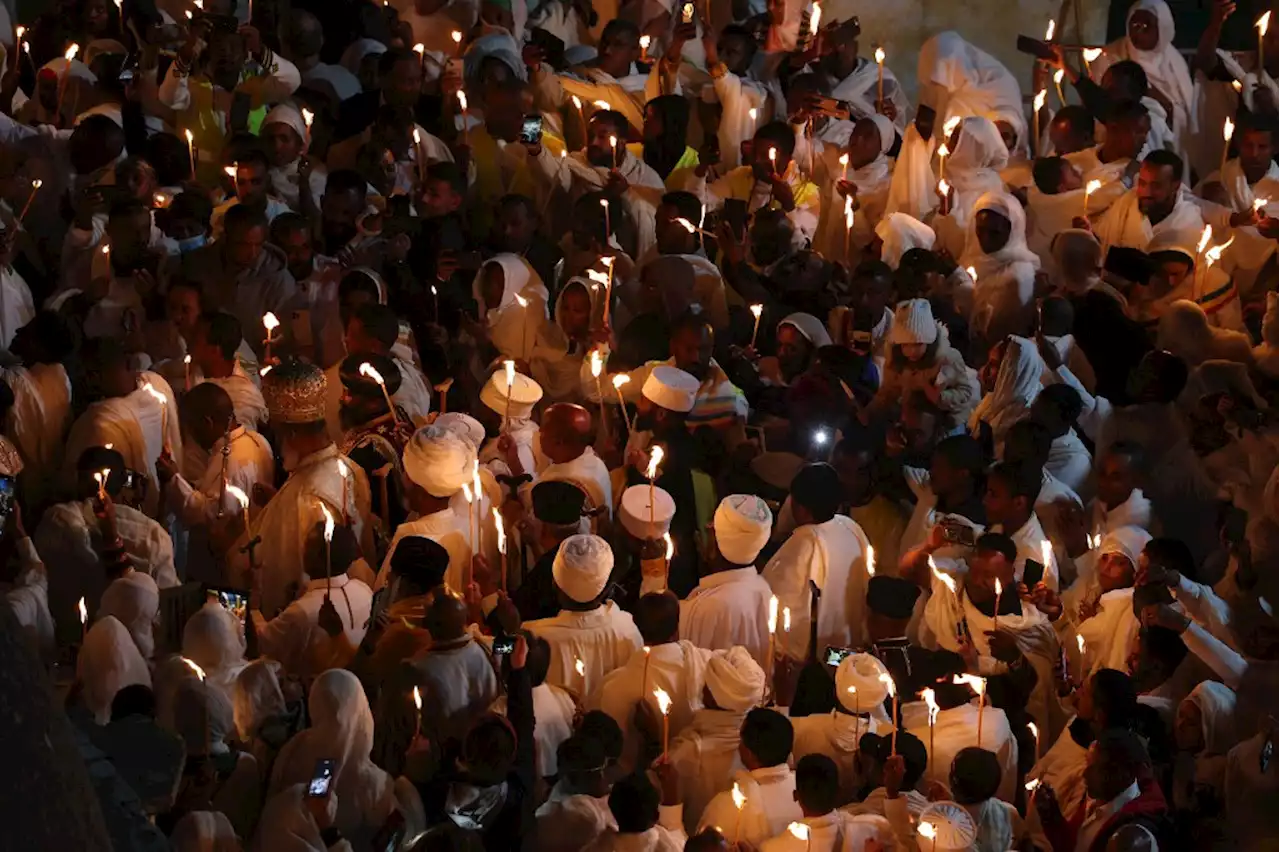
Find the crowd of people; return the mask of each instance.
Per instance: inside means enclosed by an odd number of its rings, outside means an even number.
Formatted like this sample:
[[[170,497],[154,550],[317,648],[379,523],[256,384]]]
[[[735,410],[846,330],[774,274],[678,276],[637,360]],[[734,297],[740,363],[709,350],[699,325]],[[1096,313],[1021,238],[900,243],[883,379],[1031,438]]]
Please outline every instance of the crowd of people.
[[[1277,36],[1264,6],[1215,0],[1195,53],[1180,52],[1166,0],[1136,0],[1116,40],[1094,48],[1070,21],[1052,22],[1017,75],[980,46],[992,33],[933,33],[900,84],[881,46],[862,43],[859,20],[823,0],[654,3],[606,0],[59,0],[11,31],[0,21],[0,565],[0,628],[24,641],[0,688],[11,692],[28,666],[49,687],[54,713],[13,710],[44,691],[4,696],[6,715],[64,726],[77,750],[57,770],[92,787],[66,825],[97,836],[62,848],[284,852],[509,851],[957,852],[1277,849],[1278,537]],[[1257,50],[1226,51],[1222,34],[1256,13]],[[19,762],[10,780],[40,776]]]

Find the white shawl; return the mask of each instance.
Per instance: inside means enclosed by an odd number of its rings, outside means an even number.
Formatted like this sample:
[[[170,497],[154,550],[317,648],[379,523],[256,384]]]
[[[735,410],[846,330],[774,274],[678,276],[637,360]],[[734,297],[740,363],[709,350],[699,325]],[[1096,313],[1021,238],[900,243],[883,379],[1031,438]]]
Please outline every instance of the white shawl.
[[[1012,196],[997,190],[983,195],[976,201],[967,228],[965,250],[958,265],[976,270],[973,308],[970,320],[974,331],[989,342],[1000,339],[1006,334],[1027,332],[1030,327],[1034,296],[1035,275],[1040,265],[1040,258],[1028,248],[1026,240],[1026,219],[1021,204]],[[1010,221],[1010,232],[1006,244],[996,252],[987,254],[979,243],[976,232],[976,214],[982,211],[992,211]]]
[[[504,253],[491,258],[481,268],[473,282],[473,297],[480,306],[484,304],[482,293],[485,267],[495,264],[501,267],[503,274],[503,291],[498,305],[488,309],[485,315],[491,342],[498,350],[501,358],[530,361],[547,317],[548,291],[539,276],[523,258],[514,254]],[[526,307],[521,307],[517,300],[518,295],[528,303]]]
[[[970,418],[970,432],[976,432],[979,423],[985,421],[991,427],[998,454],[1008,429],[1028,415],[1031,405],[1040,392],[1045,366],[1034,342],[1022,337],[1013,336],[1008,339],[1008,345],[998,370],[994,386],[980,401]]]
[[[1009,122],[1017,133],[1017,148],[1026,140],[1027,132],[1021,89],[1016,79],[1001,62],[966,41],[954,31],[944,31],[927,40],[921,48],[918,65],[918,79],[922,89],[921,102],[931,101],[936,112],[935,127],[940,129],[950,117],[983,116],[993,121],[1002,120]],[[933,92],[923,91],[934,86]]]
[[[1174,136],[1185,146],[1187,139],[1198,131],[1195,90],[1186,61],[1174,46],[1175,27],[1173,15],[1165,0],[1138,0],[1130,8],[1126,17],[1126,36],[1106,46],[1103,56],[1092,65],[1093,76],[1099,80],[1108,68],[1118,61],[1131,60],[1141,65],[1146,74],[1150,86],[1164,94],[1174,108],[1171,125]],[[1158,22],[1158,43],[1153,51],[1141,51],[1134,46],[1127,35],[1127,27],[1134,14],[1140,10],[1154,14]]]

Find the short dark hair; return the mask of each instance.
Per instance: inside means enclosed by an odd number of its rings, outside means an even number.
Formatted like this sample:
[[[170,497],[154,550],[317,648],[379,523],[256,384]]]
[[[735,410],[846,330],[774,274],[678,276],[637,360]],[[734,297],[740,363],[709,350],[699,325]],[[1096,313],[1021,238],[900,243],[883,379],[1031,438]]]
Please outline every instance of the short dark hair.
[[[327,195],[332,194],[355,193],[364,198],[368,184],[364,177],[357,171],[349,169],[340,169],[329,173],[326,180],[324,194]]]
[[[741,743],[765,767],[782,765],[787,761],[791,753],[794,741],[794,731],[789,719],[776,711],[768,708],[758,707],[747,712],[741,727]]]
[[[246,232],[256,227],[267,228],[268,222],[265,211],[243,204],[235,204],[226,211],[223,220],[223,229],[225,234],[230,234],[233,230],[239,233]]]
[[[1149,81],[1145,69],[1138,62],[1131,60],[1123,60],[1114,64],[1108,69],[1114,81],[1120,82],[1131,96],[1139,97],[1146,96],[1149,90]]]
[[[1158,149],[1149,153],[1143,160],[1143,164],[1149,164],[1159,167],[1167,167],[1172,169],[1175,179],[1181,181],[1184,175],[1184,161],[1175,153],[1162,149]]]
[[[711,324],[707,315],[695,306],[691,306],[674,319],[671,323],[669,331],[669,339],[675,338],[677,333],[685,331],[695,331],[701,333],[703,329],[711,328]]]
[[[269,233],[272,241],[278,243],[283,235],[291,233],[308,232],[310,228],[309,222],[302,214],[291,211],[287,211],[276,216],[269,225]]]
[[[450,161],[442,161],[429,164],[426,170],[426,180],[447,183],[452,191],[456,194],[462,196],[466,195],[468,186],[467,175],[457,163]]]
[[[674,595],[664,592],[656,592],[643,595],[637,602],[634,615],[636,625],[646,645],[652,646],[669,641],[677,634],[679,628],[680,612],[679,601]]]
[[[385,305],[374,303],[367,303],[362,305],[356,310],[354,317],[367,334],[389,350],[398,341],[400,330],[399,320],[394,310]]]
[[[576,735],[592,737],[600,743],[606,755],[611,759],[616,761],[622,754],[624,742],[624,737],[621,729],[616,720],[601,710],[591,710],[584,715],[579,723]]]
[[[1134,721],[1138,706],[1137,693],[1131,678],[1127,673],[1108,668],[1102,668],[1093,673],[1090,681],[1095,708],[1103,713],[1107,725],[1113,727],[1130,727]]]
[[[608,40],[618,36],[633,36],[637,38],[640,36],[640,30],[638,26],[632,22],[628,20],[620,18],[615,18],[607,23],[601,32],[599,43],[603,43]]]
[[[996,795],[1002,779],[1002,770],[996,754],[981,747],[966,747],[958,752],[953,760],[951,771],[951,778],[955,785],[952,792],[960,804],[976,804],[992,798]]]
[[[1137,100],[1122,99],[1111,101],[1107,106],[1102,118],[1104,124],[1111,124],[1125,122],[1136,122],[1149,117],[1149,111],[1146,106]]]
[[[1140,628],[1139,635],[1141,647],[1145,649],[1150,656],[1164,663],[1169,672],[1179,667],[1189,652],[1179,632],[1157,625],[1150,625]]]
[[[1109,766],[1122,771],[1125,775],[1139,776],[1151,763],[1147,750],[1138,734],[1128,729],[1109,728],[1098,735],[1094,743],[1098,753],[1105,758]]]
[[[1067,424],[1074,423],[1080,416],[1083,411],[1083,404],[1079,392],[1071,386],[1066,384],[1054,384],[1043,388],[1037,398],[1037,402],[1041,402],[1055,412],[1062,422]]]
[[[224,359],[235,359],[237,350],[243,341],[243,333],[241,325],[238,319],[230,313],[214,311],[207,311],[200,314],[199,321],[205,328],[206,341],[217,348]]]
[[[1017,546],[1010,537],[1002,533],[987,532],[977,538],[974,548],[979,552],[998,553],[1011,563],[1016,562],[1017,552]]]
[[[539,218],[539,214],[536,203],[532,199],[525,195],[516,193],[510,193],[501,197],[497,203],[497,209],[502,210],[519,208],[523,208],[528,215],[533,218]],[[465,195],[466,189],[465,185],[459,194]]]
[[[124,198],[113,203],[108,214],[109,220],[144,214],[150,217],[151,209],[147,203],[135,198]]]
[[[759,128],[754,135],[753,139],[760,142],[770,143],[780,149],[788,158],[794,154],[795,140],[794,130],[784,121],[772,121]]]
[[[1095,120],[1091,112],[1080,104],[1070,104],[1061,108],[1054,117],[1053,121],[1066,123],[1073,134],[1092,138],[1095,128]]]
[[[1100,455],[1115,455],[1127,458],[1131,467],[1139,471],[1145,468],[1146,454],[1142,446],[1136,442],[1127,440],[1120,440],[1111,443]],[[1179,540],[1177,544],[1183,544]]]
[[[618,832],[624,834],[638,834],[649,830],[658,820],[660,800],[659,792],[649,780],[645,773],[637,772],[622,779],[615,784],[609,795],[609,806],[617,824]]]
[[[156,713],[156,699],[152,688],[145,684],[131,684],[120,689],[113,698],[111,704],[111,717],[112,721],[122,720],[130,716],[154,717]]]
[[[1008,431],[1005,442],[1005,461],[1024,467],[1034,467],[1034,475],[1038,478],[1050,454],[1053,437],[1045,426],[1031,419],[1024,419],[1015,423]],[[1033,471],[1026,471],[1025,476],[1029,480]]]
[[[894,278],[894,270],[885,262],[879,259],[872,258],[861,261],[853,270],[851,280],[855,281],[866,279],[878,280],[885,279],[892,285]]]
[[[1186,543],[1179,539],[1170,537],[1156,537],[1147,542],[1143,549],[1150,563],[1169,570],[1174,570],[1194,581],[1198,574],[1196,562],[1191,550]]]
[[[981,443],[970,435],[954,435],[939,441],[935,447],[933,454],[942,458],[954,468],[968,471],[976,482],[981,482],[986,463]]]
[[[176,195],[168,209],[168,217],[170,221],[179,220],[188,220],[200,223],[207,232],[212,218],[213,206],[207,194],[203,191],[185,192]]]
[[[1011,496],[1024,498],[1033,503],[1042,485],[1041,474],[1039,470],[1029,471],[1024,466],[1002,461],[992,466],[987,476],[988,480],[998,480],[1002,482],[1009,488]]]
[[[1063,157],[1043,157],[1035,161],[1032,169],[1035,186],[1041,192],[1047,195],[1057,194],[1061,185],[1063,170],[1070,163]]]
[[[674,191],[663,194],[660,204],[672,207],[684,218],[693,223],[698,223],[702,215],[702,203],[698,197],[692,193],[685,191]]]
[[[270,163],[264,151],[257,147],[253,147],[244,151],[235,161],[235,167],[238,169],[243,166],[247,165],[259,167],[265,170],[270,169]]]
[[[597,121],[610,127],[619,138],[620,145],[625,142],[630,130],[630,125],[626,116],[617,110],[595,110],[591,118],[592,121]]]
[[[820,815],[833,811],[840,801],[839,770],[835,762],[825,754],[813,753],[803,757],[796,763],[795,778],[797,800],[807,812]]]
[[[829,520],[837,513],[842,499],[842,490],[838,474],[831,465],[822,462],[807,465],[801,469],[792,482],[790,492],[794,503],[807,509],[819,523]]]
[[[407,48],[392,48],[387,49],[379,58],[378,63],[379,76],[389,74],[400,61],[411,61],[419,65],[421,61],[415,52]]]

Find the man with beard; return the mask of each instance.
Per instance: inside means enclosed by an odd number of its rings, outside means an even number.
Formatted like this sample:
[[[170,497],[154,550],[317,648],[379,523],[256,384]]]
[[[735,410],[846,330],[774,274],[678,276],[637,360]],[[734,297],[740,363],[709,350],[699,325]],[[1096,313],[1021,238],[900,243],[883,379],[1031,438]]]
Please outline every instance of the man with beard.
[[[289,211],[289,206],[284,202],[269,195],[271,189],[270,168],[266,155],[259,150],[251,150],[239,158],[234,165],[236,195],[214,210],[211,221],[212,232],[215,239],[221,236],[223,228],[223,220],[228,210],[236,206],[246,206],[264,214],[269,224],[276,216]]]
[[[343,325],[338,309],[338,286],[342,276],[342,267],[331,258],[316,252],[312,243],[310,223],[302,214],[290,212],[273,219],[270,226],[270,242],[284,253],[288,270],[297,283],[300,298],[308,306],[291,316],[288,327],[296,353],[308,355],[311,361],[324,368],[336,363],[343,353]]]
[[[730,380],[713,356],[714,332],[706,314],[690,309],[675,319],[670,332],[670,358],[659,363],[677,368],[695,378],[699,383],[693,407],[687,418],[687,426],[691,431],[705,426],[713,429],[734,444],[742,437],[742,429],[748,414],[747,399]]]

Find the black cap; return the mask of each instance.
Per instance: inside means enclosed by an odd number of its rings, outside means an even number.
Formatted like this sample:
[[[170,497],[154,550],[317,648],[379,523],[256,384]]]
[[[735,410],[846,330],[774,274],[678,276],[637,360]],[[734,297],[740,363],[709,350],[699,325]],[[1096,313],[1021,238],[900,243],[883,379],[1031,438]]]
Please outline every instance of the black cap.
[[[866,600],[868,606],[873,612],[888,618],[898,620],[908,620],[912,616],[915,604],[921,592],[915,583],[902,578],[878,574],[869,579]]]
[[[392,573],[405,579],[422,589],[434,588],[442,584],[449,565],[450,558],[446,549],[435,540],[422,536],[406,536],[396,543],[390,559],[390,569]]]
[[[570,482],[554,480],[540,482],[533,486],[531,496],[534,515],[541,522],[556,525],[567,525],[576,524],[583,516],[586,494],[580,487]]]
[[[383,394],[376,381],[360,372],[361,365],[367,364],[381,376],[385,384],[387,393],[393,396],[400,389],[402,378],[399,368],[390,357],[374,354],[348,355],[340,364],[339,377],[345,388],[353,395],[381,398]]]

